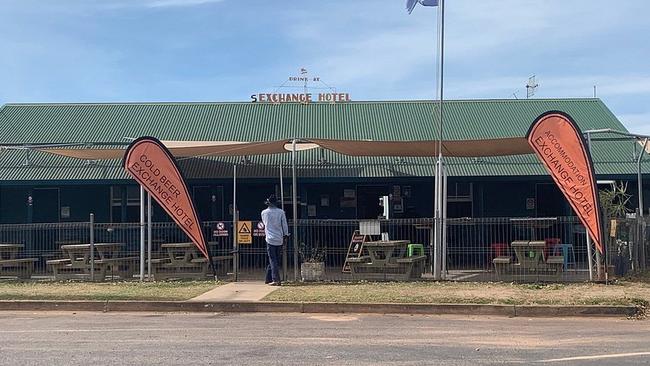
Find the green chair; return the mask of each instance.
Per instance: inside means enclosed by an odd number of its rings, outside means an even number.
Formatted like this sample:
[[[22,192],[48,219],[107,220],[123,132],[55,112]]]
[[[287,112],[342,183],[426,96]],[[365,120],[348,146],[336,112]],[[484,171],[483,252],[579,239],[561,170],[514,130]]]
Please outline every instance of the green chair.
[[[407,249],[407,253],[409,257],[411,256],[420,255],[424,255],[424,245],[422,244],[408,244]]]

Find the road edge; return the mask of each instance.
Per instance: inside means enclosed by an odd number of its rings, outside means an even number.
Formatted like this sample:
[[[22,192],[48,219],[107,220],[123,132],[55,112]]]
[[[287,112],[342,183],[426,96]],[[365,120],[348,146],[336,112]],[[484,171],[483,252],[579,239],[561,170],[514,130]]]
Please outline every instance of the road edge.
[[[558,305],[497,305],[475,304],[398,304],[394,303],[376,304],[350,303],[326,303],[308,302],[302,303],[280,302],[198,302],[176,301],[47,301],[23,300],[13,301],[3,300],[0,304],[0,311],[80,311],[103,312],[218,312],[251,313],[259,312],[274,313],[348,313],[393,314],[450,315],[481,315],[515,317],[636,317],[643,316],[643,309],[637,306],[589,305],[562,306]]]

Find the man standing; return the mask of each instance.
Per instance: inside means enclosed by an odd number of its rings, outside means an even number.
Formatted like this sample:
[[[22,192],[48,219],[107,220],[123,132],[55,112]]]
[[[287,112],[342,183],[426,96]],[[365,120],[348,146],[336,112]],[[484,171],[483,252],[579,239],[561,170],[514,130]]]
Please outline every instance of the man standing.
[[[280,286],[281,282],[279,272],[279,266],[282,246],[285,238],[289,236],[287,220],[284,211],[277,207],[278,203],[275,195],[270,195],[264,203],[269,207],[261,212],[262,223],[264,222],[269,264],[267,268],[265,283],[274,286]]]

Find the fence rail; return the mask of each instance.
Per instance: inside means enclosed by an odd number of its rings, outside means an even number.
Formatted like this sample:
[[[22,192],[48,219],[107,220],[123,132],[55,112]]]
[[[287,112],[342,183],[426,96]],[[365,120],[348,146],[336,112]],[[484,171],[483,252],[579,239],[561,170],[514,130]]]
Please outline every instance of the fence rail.
[[[192,256],[193,247],[179,245],[190,241],[175,223],[153,223],[151,228],[152,260],[140,258],[140,223],[80,223],[0,225],[0,278],[45,279],[73,278],[95,280],[138,279],[141,263],[163,278],[190,276],[206,276],[207,261]],[[443,272],[446,279],[461,281],[583,281],[589,279],[589,260],[585,230],[576,217],[551,218],[481,218],[449,219],[445,221],[447,246],[444,261]],[[378,220],[379,232],[400,243],[421,244],[412,246],[413,252],[394,248],[394,253],[383,250],[356,250],[353,237],[360,227],[360,220],[298,220],[295,224],[300,262],[318,258],[325,264],[320,280],[393,279],[412,262],[414,272],[404,276],[409,279],[430,279],[432,270],[434,218]],[[202,227],[221,278],[234,278],[233,268],[238,268],[237,279],[262,278],[267,263],[265,239],[256,222],[251,223],[252,239],[250,243],[233,243],[233,222],[204,222]],[[607,250],[601,270],[610,276],[620,276],[632,271],[645,271],[650,263],[650,218],[627,218],[607,222]],[[293,279],[293,239],[286,246],[285,279]],[[352,271],[343,271],[348,257],[355,257]],[[381,235],[365,237],[367,241],[379,240]],[[385,259],[386,254],[395,261]],[[179,262],[184,255],[186,262]]]

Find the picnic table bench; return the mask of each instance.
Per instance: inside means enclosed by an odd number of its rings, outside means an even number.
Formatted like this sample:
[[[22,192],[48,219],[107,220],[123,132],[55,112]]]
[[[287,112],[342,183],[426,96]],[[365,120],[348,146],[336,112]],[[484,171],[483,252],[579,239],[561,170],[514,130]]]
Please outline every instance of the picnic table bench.
[[[10,276],[22,279],[27,279],[31,277],[35,263],[40,259],[36,258],[16,258],[19,252],[24,249],[24,245],[18,244],[7,243],[5,244],[0,244],[0,276]]]
[[[208,275],[209,263],[208,259],[199,252],[195,244],[188,242],[182,242],[180,243],[164,243],[159,246],[165,256],[151,260],[152,268],[152,275],[156,280],[160,279],[175,278],[193,278],[200,279],[204,278]],[[233,255],[221,255],[211,257],[217,269],[217,275],[225,275],[230,271]]]
[[[189,242],[185,243],[164,243],[159,246],[167,255],[162,258],[151,259],[152,269],[152,275],[156,280],[170,278],[202,278],[206,277],[208,269],[208,260],[200,254],[193,243]]]
[[[420,278],[424,270],[425,255],[406,256],[407,248],[409,241],[405,240],[392,240],[388,241],[374,241],[364,243],[364,247],[369,254],[354,258],[349,258],[348,261],[353,278],[364,279],[387,280],[404,280]]]
[[[523,275],[521,276],[533,275],[539,278],[539,276],[548,276],[557,277],[562,273],[564,260],[564,256],[544,256],[546,245],[545,241],[512,241],[511,246],[517,258],[517,262],[512,262],[511,256],[499,256],[493,259],[495,270],[498,276],[510,274]]]
[[[136,269],[139,257],[135,256],[120,256],[121,252],[125,245],[124,243],[93,243],[96,256],[91,263],[91,244],[67,244],[60,247],[66,258],[56,259],[46,261],[47,266],[52,269],[55,279],[59,280],[68,279],[89,279],[91,276],[91,268],[94,261],[94,279],[100,281],[104,280],[108,274],[112,278],[116,275],[124,279],[131,279]]]

